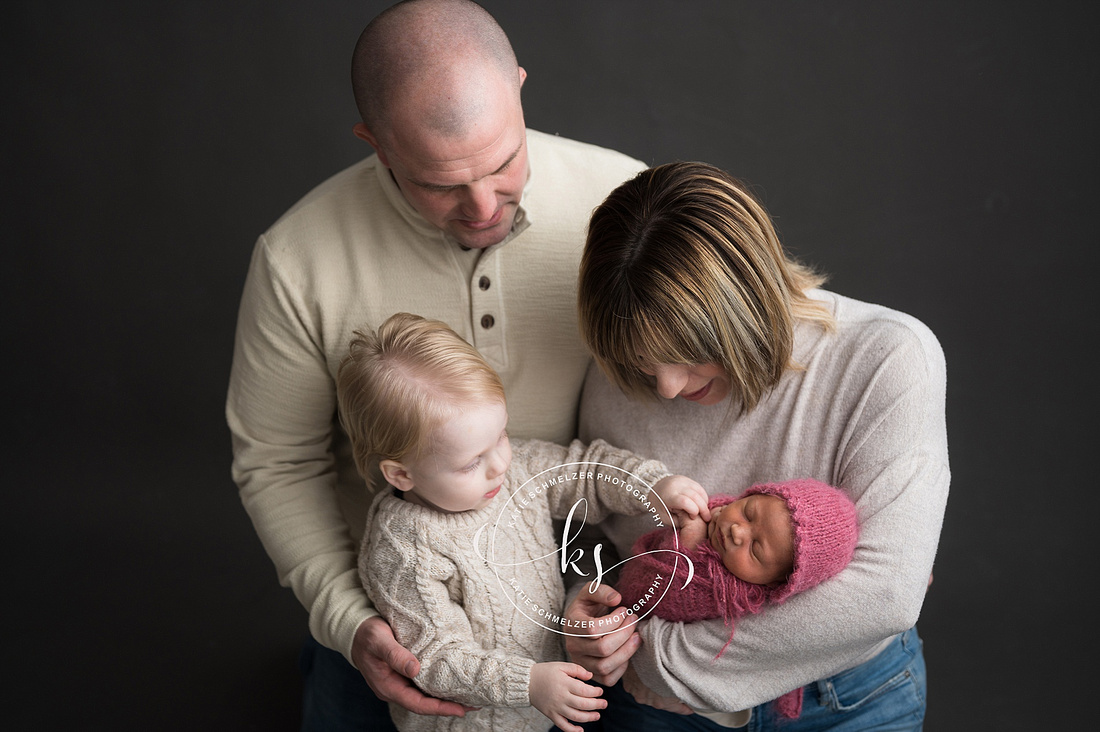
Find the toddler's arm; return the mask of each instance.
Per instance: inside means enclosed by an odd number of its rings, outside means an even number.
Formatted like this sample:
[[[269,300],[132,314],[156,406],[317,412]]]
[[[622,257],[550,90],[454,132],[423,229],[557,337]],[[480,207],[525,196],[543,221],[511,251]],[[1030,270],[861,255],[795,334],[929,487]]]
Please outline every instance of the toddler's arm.
[[[582,519],[591,525],[600,522],[612,513],[638,515],[647,512],[646,497],[650,489],[670,475],[670,471],[659,461],[645,459],[629,451],[614,447],[599,439],[587,444],[575,439],[568,447],[538,440],[514,440],[512,471],[517,477],[539,476],[528,485],[531,495],[540,492],[547,496],[551,517],[565,519],[579,499],[584,499],[586,503]]]
[[[437,698],[452,700],[471,707],[491,706],[522,707],[529,705],[530,670],[535,661],[517,654],[484,649],[477,639],[462,600],[450,589],[460,585],[470,587],[475,594],[489,593],[490,589],[485,583],[463,574],[452,560],[436,550],[416,524],[376,521],[369,527],[360,558],[360,573],[363,583],[383,618],[391,625],[396,640],[419,660],[420,670],[412,681],[423,691]]]
[[[569,722],[591,722],[600,719],[598,709],[606,708],[607,702],[598,698],[602,693],[601,688],[584,683],[592,677],[591,672],[576,664],[560,662],[536,663],[531,669],[529,692],[531,704],[564,732],[584,732],[581,728]]]

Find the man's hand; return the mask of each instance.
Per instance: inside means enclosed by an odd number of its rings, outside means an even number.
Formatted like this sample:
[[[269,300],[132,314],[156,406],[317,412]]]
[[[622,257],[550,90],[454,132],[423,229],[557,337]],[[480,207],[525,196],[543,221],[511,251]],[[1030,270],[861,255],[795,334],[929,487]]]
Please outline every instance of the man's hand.
[[[594,593],[590,593],[586,586],[566,610],[565,617],[573,621],[584,621],[591,624],[583,626],[583,631],[591,634],[607,633],[599,636],[566,635],[566,647],[569,659],[591,671],[596,682],[608,686],[615,684],[625,671],[629,660],[640,645],[641,639],[635,630],[636,616],[627,614],[625,608],[616,606],[622,596],[609,585],[601,585]],[[616,608],[612,613],[608,608]]]
[[[624,689],[634,697],[636,701],[662,710],[685,715],[694,713],[690,708],[675,698],[660,696],[648,688],[640,679],[632,666],[628,667],[622,677]]]
[[[352,648],[352,657],[358,670],[379,699],[395,703],[416,714],[461,717],[471,708],[457,703],[427,696],[410,681],[420,670],[419,663],[416,658],[396,641],[391,628],[380,616],[374,616],[361,623],[356,632]]]

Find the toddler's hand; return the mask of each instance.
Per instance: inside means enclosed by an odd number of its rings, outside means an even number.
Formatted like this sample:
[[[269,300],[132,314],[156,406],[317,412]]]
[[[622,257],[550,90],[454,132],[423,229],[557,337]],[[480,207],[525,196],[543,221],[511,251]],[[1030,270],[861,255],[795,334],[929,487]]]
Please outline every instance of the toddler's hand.
[[[681,521],[686,518],[700,518],[707,522],[711,518],[708,503],[709,497],[706,491],[699,483],[683,475],[671,475],[661,479],[654,485],[654,489],[669,509],[681,517]]]
[[[581,728],[569,722],[591,722],[600,719],[598,709],[606,708],[607,702],[598,698],[602,693],[602,689],[584,682],[592,677],[591,673],[577,664],[560,662],[536,663],[531,670],[529,693],[531,704],[565,732],[584,732]]]

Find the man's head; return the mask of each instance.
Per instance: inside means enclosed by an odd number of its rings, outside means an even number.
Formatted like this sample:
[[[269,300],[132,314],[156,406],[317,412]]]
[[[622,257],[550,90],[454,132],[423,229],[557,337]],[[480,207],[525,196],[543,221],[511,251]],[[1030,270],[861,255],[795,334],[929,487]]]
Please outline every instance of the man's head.
[[[512,228],[528,173],[525,127],[519,94],[525,76],[502,29],[484,9],[469,0],[407,0],[384,11],[367,26],[356,45],[352,65],[352,84],[362,121],[353,132],[373,147],[411,205],[429,222],[468,247],[483,248],[501,242]]]

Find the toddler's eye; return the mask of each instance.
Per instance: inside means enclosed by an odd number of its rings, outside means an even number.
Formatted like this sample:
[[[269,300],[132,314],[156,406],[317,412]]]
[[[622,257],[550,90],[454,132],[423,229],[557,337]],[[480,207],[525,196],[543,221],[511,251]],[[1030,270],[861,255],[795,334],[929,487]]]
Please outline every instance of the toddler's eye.
[[[478,466],[480,462],[480,458],[466,467],[461,469],[461,472],[465,473],[469,473],[474,471]]]

